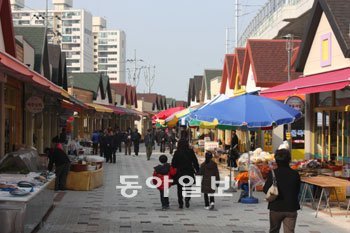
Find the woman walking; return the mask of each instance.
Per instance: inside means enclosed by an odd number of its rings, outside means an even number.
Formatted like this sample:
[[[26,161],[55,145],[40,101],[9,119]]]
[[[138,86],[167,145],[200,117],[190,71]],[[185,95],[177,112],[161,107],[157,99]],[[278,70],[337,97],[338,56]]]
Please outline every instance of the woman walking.
[[[177,172],[174,178],[174,181],[177,185],[177,191],[179,208],[182,209],[184,204],[182,190],[183,192],[183,184],[186,184],[186,187],[190,187],[193,183],[191,184],[189,178],[182,178],[182,185],[179,181],[180,178],[184,176],[190,176],[194,179],[195,175],[199,170],[199,166],[197,158],[192,148],[190,148],[188,141],[184,139],[178,141],[177,149],[175,152],[172,161],[172,167],[176,168]],[[186,209],[190,207],[190,198],[188,195],[185,199],[185,203]]]
[[[205,208],[205,209],[210,210],[214,209],[214,201],[215,203],[214,196],[211,194],[215,193],[215,190],[211,187],[213,187],[213,182],[211,181],[220,181],[220,179],[218,167],[216,163],[212,160],[213,156],[211,152],[207,151],[205,155],[205,162],[202,163],[198,174],[202,176],[201,189],[202,193],[204,194]],[[217,182],[216,187],[220,186]]]
[[[291,169],[289,165],[291,159],[291,155],[289,150],[285,149],[280,149],[275,152],[275,158],[278,168],[274,170],[275,175],[277,182],[278,191],[278,195],[276,199],[268,204],[268,208],[270,211],[270,233],[279,233],[282,222],[283,224],[284,233],[295,233],[295,228],[297,216],[297,212],[300,208],[298,199],[301,181],[298,172]],[[263,189],[264,193],[268,193],[267,192],[273,183],[273,179],[272,172],[268,173],[268,177]]]

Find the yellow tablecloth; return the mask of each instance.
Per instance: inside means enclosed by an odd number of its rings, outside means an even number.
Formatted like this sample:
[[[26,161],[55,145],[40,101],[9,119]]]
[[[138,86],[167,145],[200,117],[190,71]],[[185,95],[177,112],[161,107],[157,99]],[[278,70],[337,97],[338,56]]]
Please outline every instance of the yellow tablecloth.
[[[70,171],[67,178],[66,187],[68,190],[83,191],[88,191],[102,186],[103,184],[103,168],[94,171],[90,171],[76,172]],[[51,183],[53,184],[50,188],[52,189],[54,188],[54,182]]]

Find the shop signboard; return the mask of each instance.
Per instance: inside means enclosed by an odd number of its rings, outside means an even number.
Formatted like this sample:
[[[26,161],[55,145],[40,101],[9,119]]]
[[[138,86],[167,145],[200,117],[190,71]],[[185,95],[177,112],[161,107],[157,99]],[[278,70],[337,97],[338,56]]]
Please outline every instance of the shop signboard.
[[[25,107],[26,105],[26,108],[29,112],[34,114],[42,112],[44,108],[44,104],[43,99],[37,96],[31,96],[26,102]]]
[[[286,104],[295,109],[296,110],[303,112],[304,112],[305,106],[305,102],[300,97],[296,96],[290,96],[292,97],[288,97],[285,101],[285,105]]]

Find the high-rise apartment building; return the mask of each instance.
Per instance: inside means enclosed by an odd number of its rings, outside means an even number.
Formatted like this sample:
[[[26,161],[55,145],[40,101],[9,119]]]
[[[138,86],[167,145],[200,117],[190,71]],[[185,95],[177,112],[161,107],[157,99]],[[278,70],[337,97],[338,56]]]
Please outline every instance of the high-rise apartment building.
[[[111,83],[125,83],[126,56],[125,34],[124,31],[118,30],[108,30],[106,26],[106,20],[101,17],[93,17],[93,25],[94,47],[94,71],[98,72],[102,72],[108,75]]]
[[[12,8],[14,25],[23,26],[28,25],[45,25],[47,22],[48,32],[48,36],[49,42],[60,44],[63,52],[66,52],[67,60],[67,72],[92,72],[94,68],[93,64],[94,60],[93,53],[94,39],[92,31],[92,14],[82,9],[72,9],[73,4],[73,0],[52,0],[54,9],[49,9],[46,17],[46,10],[29,10],[23,6],[25,6],[25,0],[11,0],[11,4]]]

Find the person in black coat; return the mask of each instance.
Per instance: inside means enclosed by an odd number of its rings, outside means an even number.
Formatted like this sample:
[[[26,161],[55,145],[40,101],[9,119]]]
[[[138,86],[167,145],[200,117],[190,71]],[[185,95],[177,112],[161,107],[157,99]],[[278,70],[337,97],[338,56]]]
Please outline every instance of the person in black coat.
[[[167,139],[167,135],[164,129],[160,129],[162,130],[159,133],[160,152],[162,153],[166,152],[165,151]]]
[[[174,178],[174,181],[177,185],[177,191],[179,208],[182,209],[183,207],[183,193],[182,195],[183,185],[178,180],[183,176],[189,176],[194,179],[195,175],[199,170],[199,166],[197,158],[192,148],[190,148],[188,141],[181,138],[178,142],[177,149],[174,154],[172,161],[172,166],[178,170]],[[190,205],[190,197],[185,197],[185,205],[188,209]],[[183,179],[183,184],[189,184],[189,179]],[[191,184],[189,185],[185,187],[191,187]]]
[[[210,210],[214,209],[214,196],[211,195],[216,192],[215,191],[212,187],[212,177],[214,177],[216,182],[220,181],[220,177],[218,167],[216,163],[212,160],[213,156],[211,152],[207,151],[205,155],[205,161],[201,164],[198,175],[202,176],[201,191],[204,195],[205,207],[205,209]],[[217,182],[216,187],[220,186]]]
[[[60,142],[60,139],[57,135],[56,137],[52,139],[52,149],[48,151],[49,162],[48,166],[48,170],[51,171],[53,170],[53,165],[55,165],[55,191],[62,190],[66,190],[66,182],[69,170],[70,170],[70,161],[66,153],[63,151],[62,146]]]
[[[139,130],[135,129],[132,135],[132,139],[134,147],[134,152],[136,156],[138,156],[139,150],[139,146],[141,139],[141,134],[137,131]]]
[[[121,152],[122,150],[121,146],[123,139],[123,134],[120,130],[118,126],[115,133],[116,141],[116,151],[120,150],[118,151]]]
[[[291,156],[289,150],[284,149],[280,149],[275,152],[275,158],[278,168],[274,170],[277,182],[278,190],[278,196],[276,200],[269,202],[268,207],[270,211],[270,233],[278,233],[280,229],[282,223],[283,223],[284,233],[295,233],[295,228],[297,216],[297,212],[300,208],[298,198],[300,189],[301,181],[298,172],[290,168],[289,164],[291,160]],[[263,189],[265,194],[271,186],[273,182],[271,171],[268,175],[268,177]]]
[[[105,155],[107,164],[109,162],[111,163],[116,161],[115,152],[114,154],[114,158],[112,158],[113,153],[114,149],[114,138],[113,131],[109,131],[105,137]]]
[[[237,134],[236,135],[236,130],[232,130],[231,146],[231,149],[236,148],[238,149],[239,140]]]

